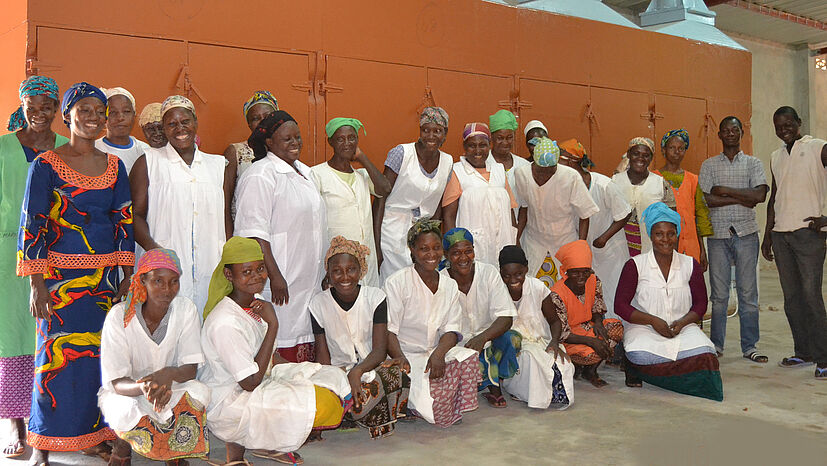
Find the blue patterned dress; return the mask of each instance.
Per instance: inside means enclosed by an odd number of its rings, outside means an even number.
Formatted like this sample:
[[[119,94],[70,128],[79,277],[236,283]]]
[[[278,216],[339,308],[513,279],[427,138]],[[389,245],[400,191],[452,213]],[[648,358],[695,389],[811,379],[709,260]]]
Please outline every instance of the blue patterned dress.
[[[116,437],[104,422],[97,404],[97,393],[101,385],[100,356],[100,336],[104,320],[116,294],[120,278],[118,266],[133,266],[134,254],[131,195],[125,167],[116,156],[109,154],[105,172],[98,176],[87,176],[72,169],[53,151],[38,156],[29,169],[18,240],[17,275],[44,274],[45,284],[51,296],[54,312],[50,320],[37,319],[35,374],[28,442],[34,448],[51,451],[76,451]]]

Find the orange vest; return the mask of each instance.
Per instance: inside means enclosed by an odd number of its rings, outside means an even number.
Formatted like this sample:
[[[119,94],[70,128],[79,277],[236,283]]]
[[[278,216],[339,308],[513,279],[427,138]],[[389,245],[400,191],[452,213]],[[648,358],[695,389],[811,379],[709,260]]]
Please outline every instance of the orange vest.
[[[695,196],[698,184],[698,179],[697,175],[685,170],[683,182],[678,189],[672,188],[676,201],[676,209],[681,219],[681,232],[679,238],[677,249],[678,252],[692,257],[700,262],[700,248],[697,233],[695,214]],[[660,171],[655,170],[657,174],[661,175]]]
[[[568,321],[571,333],[582,336],[596,337],[593,329],[587,331],[581,327],[581,324],[592,320],[592,311],[596,296],[596,277],[593,273],[586,282],[585,291],[585,302],[581,302],[569,288],[565,284],[565,276],[555,283],[551,290],[558,294],[566,307]],[[563,343],[567,353],[586,357],[594,351],[590,346],[582,344],[575,344]]]

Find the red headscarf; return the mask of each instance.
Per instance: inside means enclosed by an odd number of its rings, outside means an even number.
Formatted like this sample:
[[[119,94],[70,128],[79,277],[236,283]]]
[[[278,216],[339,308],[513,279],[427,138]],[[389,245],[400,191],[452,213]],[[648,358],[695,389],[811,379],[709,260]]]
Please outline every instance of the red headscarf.
[[[175,251],[169,249],[157,248],[146,252],[140,258],[137,264],[137,269],[132,277],[128,294],[126,298],[126,308],[124,314],[124,326],[125,328],[135,315],[137,305],[146,302],[147,296],[147,290],[140,280],[142,275],[150,271],[163,268],[174,271],[180,275],[181,271],[180,262]]]

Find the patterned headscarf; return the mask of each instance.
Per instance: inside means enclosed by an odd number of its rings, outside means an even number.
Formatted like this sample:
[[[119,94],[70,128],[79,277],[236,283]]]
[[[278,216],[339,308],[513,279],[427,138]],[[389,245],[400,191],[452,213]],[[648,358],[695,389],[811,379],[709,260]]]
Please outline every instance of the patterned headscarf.
[[[273,108],[273,112],[279,110],[278,103],[276,99],[269,91],[263,90],[259,90],[254,93],[243,105],[243,112],[245,119],[249,111],[253,106],[260,103],[263,104],[268,105]]]
[[[367,272],[366,256],[370,254],[370,248],[356,241],[348,240],[344,237],[340,235],[332,238],[330,247],[327,252],[324,260],[325,270],[328,271],[328,262],[330,258],[338,254],[348,254],[356,258],[360,267],[360,279],[364,278]]]
[[[663,202],[657,202],[652,204],[643,211],[641,220],[644,222],[647,233],[651,238],[651,229],[656,223],[663,222],[673,223],[677,229],[677,234],[680,235],[681,227],[681,219],[679,214],[670,208]]]
[[[595,165],[589,158],[584,146],[576,139],[569,139],[559,144],[560,149],[576,157],[579,162],[581,167],[585,169],[593,168]]]
[[[661,148],[665,148],[667,143],[672,137],[677,136],[683,140],[685,144],[685,149],[689,150],[690,141],[689,134],[686,130],[681,128],[681,129],[672,130],[667,132],[663,137],[661,141]]]
[[[363,131],[366,136],[366,131],[364,130],[364,126],[361,121],[355,118],[338,117],[330,120],[325,127],[325,131],[328,138],[332,137],[338,129],[344,126],[351,126],[355,130],[358,136],[359,129]]]
[[[98,98],[105,106],[107,103],[107,99],[104,93],[98,88],[86,82],[80,82],[75,84],[74,84],[64,93],[61,105],[62,113],[64,121],[67,127],[70,127],[70,120],[69,115],[72,108],[77,102],[86,97],[93,97]]]
[[[592,253],[588,242],[581,240],[577,240],[566,244],[559,249],[555,256],[561,265],[560,270],[565,275],[567,270],[577,268],[592,268]]]
[[[440,107],[426,107],[422,112],[419,123],[420,127],[427,123],[431,123],[442,126],[447,129],[449,122],[449,117],[446,111]]]
[[[127,98],[132,104],[133,110],[137,111],[136,101],[133,95],[127,90],[121,87],[114,87],[112,88],[101,88],[105,95],[106,95],[107,99],[112,99],[110,98],[117,95],[121,95]]]
[[[196,114],[194,105],[191,100],[184,96],[178,95],[174,95],[166,98],[162,104],[160,112],[161,118],[170,110],[177,107],[184,108],[188,110],[195,116]]]
[[[552,167],[557,165],[559,159],[560,151],[556,141],[552,141],[551,139],[543,137],[539,141],[534,147],[533,158],[536,164],[541,167]]]
[[[515,115],[511,112],[502,108],[494,114],[489,116],[489,123],[491,133],[504,129],[511,130],[516,130],[519,128]]]
[[[161,109],[162,105],[161,103],[153,102],[145,106],[142,111],[139,118],[139,125],[142,127],[148,124],[161,122]]]
[[[633,147],[637,145],[643,145],[649,148],[654,155],[654,142],[650,139],[646,137],[636,137],[629,141],[628,148]]]
[[[409,248],[413,248],[414,243],[419,236],[428,233],[434,233],[441,238],[441,221],[431,219],[431,217],[422,217],[414,222],[407,232],[407,243]]]
[[[125,328],[135,315],[137,305],[144,303],[147,299],[147,291],[145,286],[141,282],[142,275],[153,270],[160,269],[167,269],[175,272],[181,274],[180,260],[174,250],[169,249],[157,248],[146,252],[142,255],[137,264],[137,269],[132,276],[128,294],[125,301],[124,326]]]
[[[491,137],[491,133],[489,130],[488,126],[483,123],[474,122],[466,124],[463,131],[463,141],[465,141],[469,138],[475,136],[481,135],[490,141]]]
[[[443,242],[443,247],[446,251],[455,245],[461,242],[466,241],[470,242],[472,246],[474,243],[473,235],[466,228],[457,227],[450,230],[443,235],[442,244]]]
[[[27,96],[44,95],[56,101],[56,103],[59,99],[57,83],[51,78],[42,76],[31,76],[21,82],[19,89],[19,97],[21,100]],[[10,115],[8,126],[8,131],[13,132],[27,127],[28,125],[25,119],[25,115],[21,104],[17,110]]]
[[[264,257],[259,243],[255,239],[233,236],[224,244],[220,261],[214,270],[209,283],[207,301],[203,313],[204,320],[219,302],[233,291],[232,283],[225,277],[224,272],[225,265],[238,264],[263,260]]]

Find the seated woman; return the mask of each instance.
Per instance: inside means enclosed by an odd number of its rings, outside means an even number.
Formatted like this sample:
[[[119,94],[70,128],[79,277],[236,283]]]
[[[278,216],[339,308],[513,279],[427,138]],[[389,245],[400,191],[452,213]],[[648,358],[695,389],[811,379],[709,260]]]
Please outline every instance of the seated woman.
[[[510,330],[513,319],[518,313],[495,266],[475,260],[475,248],[474,239],[470,232],[463,228],[455,228],[448,231],[443,238],[443,247],[446,251],[448,267],[440,272],[454,279],[460,291],[459,300],[462,313],[461,330],[464,346],[478,352],[482,377],[478,390],[489,389],[483,395],[490,404],[497,409],[507,407],[500,386],[502,380],[512,377],[518,371],[517,354],[520,349],[520,335]]]
[[[573,380],[574,367],[560,344],[562,325],[551,301],[549,288],[540,280],[532,276],[528,276],[528,261],[524,252],[519,246],[511,245],[503,248],[499,254],[500,274],[517,309],[517,315],[511,328],[521,336],[521,349],[518,355],[518,363],[520,370],[511,378],[503,381],[503,387],[517,400],[526,401],[530,408],[545,409],[552,406],[558,409],[565,409],[574,401]]]
[[[195,379],[198,365],[204,362],[199,336],[200,319],[194,304],[189,298],[177,296],[179,289],[180,263],[175,251],[160,248],[146,252],[138,262],[125,303],[115,304],[107,315],[101,335],[101,369],[103,384],[98,394],[100,407],[106,421],[117,434],[109,465],[130,465],[132,449],[150,459],[164,461],[168,464],[188,464],[181,458],[206,456],[209,449],[205,411],[210,398],[209,388]]]
[[[575,377],[580,375],[598,388],[608,384],[597,375],[597,368],[602,361],[611,358],[615,345],[623,339],[623,325],[618,319],[603,319],[607,309],[603,298],[602,283],[592,270],[592,254],[588,243],[582,239],[565,245],[558,250],[556,257],[561,264],[564,279],[557,282],[551,289],[551,301],[562,323],[563,342],[567,352],[575,366]]]
[[[313,363],[289,363],[273,351],[279,324],[272,303],[254,297],[263,290],[267,279],[267,272],[262,251],[257,241],[249,238],[233,237],[225,244],[220,262],[212,275],[208,300],[204,312],[205,322],[200,336],[206,362],[197,377],[212,388],[212,400],[207,410],[208,426],[212,433],[227,444],[227,463],[242,462],[246,448],[251,448],[254,456],[295,464],[303,462],[295,452],[306,440],[312,429],[337,428],[350,404],[350,387],[345,373],[337,368]],[[271,358],[275,365],[270,367]]]
[[[672,391],[719,401],[723,400],[723,388],[714,346],[697,324],[706,312],[708,300],[701,265],[692,258],[675,250],[680,232],[681,216],[659,201],[643,211],[642,218],[652,242],[652,251],[634,257],[627,262],[621,274],[616,294],[615,311],[626,322],[623,342],[626,353],[626,386],[641,387],[641,380]]]
[[[317,295],[311,300],[310,307],[317,362],[337,367],[347,372],[353,398],[353,406],[347,417],[358,425],[368,428],[372,439],[392,435],[398,417],[405,417],[411,379],[396,366],[379,366],[385,361],[387,353],[387,305],[385,293],[381,289],[359,284],[369,269],[365,256],[370,253],[370,248],[355,241],[348,240],[341,236],[335,236],[326,255],[325,265],[331,288]]]
[[[409,404],[416,413],[430,423],[443,427],[448,427],[460,421],[463,413],[478,408],[477,387],[481,379],[476,350],[456,346],[461,332],[461,313],[457,283],[448,276],[436,271],[443,254],[439,221],[426,217],[418,220],[407,232],[407,241],[414,264],[397,271],[388,277],[384,286],[387,297],[388,319],[388,354],[392,358],[383,365],[398,365],[411,376]]]

